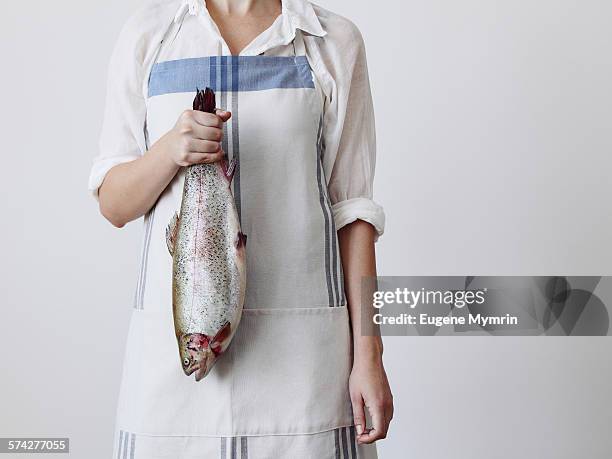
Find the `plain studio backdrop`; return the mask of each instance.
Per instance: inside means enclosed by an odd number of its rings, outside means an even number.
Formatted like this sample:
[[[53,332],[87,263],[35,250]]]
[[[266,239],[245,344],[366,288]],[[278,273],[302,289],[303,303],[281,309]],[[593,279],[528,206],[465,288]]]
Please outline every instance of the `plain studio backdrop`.
[[[612,275],[612,180],[612,59],[612,3],[607,0],[447,0],[367,2],[321,0],[321,5],[353,19],[365,37],[377,122],[378,155],[375,199],[386,208],[387,229],[377,246],[379,273],[388,275]],[[88,171],[96,151],[103,109],[108,59],[121,25],[141,1],[38,0],[2,3],[0,98],[2,134],[2,271],[0,436],[70,436],[72,458],[109,459],[124,348],[136,279],[142,223],[138,220],[119,231],[103,220],[86,188]],[[612,449],[610,378],[612,374],[612,338],[386,338],[385,360],[395,397],[396,415],[387,440],[379,443],[380,458],[541,459],[608,458]]]

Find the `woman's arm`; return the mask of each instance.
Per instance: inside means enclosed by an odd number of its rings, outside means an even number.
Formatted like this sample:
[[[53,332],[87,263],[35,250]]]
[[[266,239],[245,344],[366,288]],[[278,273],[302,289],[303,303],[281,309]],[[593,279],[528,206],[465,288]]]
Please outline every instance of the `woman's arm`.
[[[358,439],[359,443],[370,443],[386,437],[389,424],[393,416],[393,400],[382,360],[383,345],[380,336],[361,336],[361,281],[363,276],[376,276],[375,245],[375,228],[370,224],[361,220],[357,220],[341,228],[338,232],[345,286],[353,335],[354,358],[349,387]],[[364,406],[368,408],[373,425],[371,430],[366,429]]]
[[[159,196],[176,174],[180,167],[201,163],[210,163],[221,160],[224,154],[220,144],[223,135],[222,126],[231,116],[229,112],[218,110],[216,115],[187,109],[179,118],[175,126],[152,146],[147,153],[138,159],[115,166],[107,174],[98,191],[101,213],[115,226],[120,227],[146,213],[155,203]]]

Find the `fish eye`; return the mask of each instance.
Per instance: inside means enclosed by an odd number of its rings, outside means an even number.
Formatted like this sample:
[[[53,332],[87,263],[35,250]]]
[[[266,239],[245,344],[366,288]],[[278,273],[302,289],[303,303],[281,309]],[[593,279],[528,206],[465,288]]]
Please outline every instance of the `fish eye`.
[[[184,358],[183,362],[184,366],[188,366],[190,362],[191,361],[187,358]]]

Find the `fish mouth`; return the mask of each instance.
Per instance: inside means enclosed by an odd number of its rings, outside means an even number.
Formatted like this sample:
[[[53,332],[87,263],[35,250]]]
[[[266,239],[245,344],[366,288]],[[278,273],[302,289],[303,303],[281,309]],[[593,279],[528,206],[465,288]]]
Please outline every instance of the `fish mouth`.
[[[189,367],[183,367],[184,374],[187,376],[190,376],[201,367],[197,366],[191,366]]]
[[[195,373],[195,380],[198,381],[202,380],[208,373],[210,368],[207,364],[206,358],[205,361],[197,362],[193,365],[183,369],[186,376],[190,376]]]
[[[203,366],[197,368],[196,370],[197,370],[195,374],[195,381],[198,382],[204,378],[208,372],[207,364],[203,363]]]
[[[205,377],[208,373],[211,367],[207,364],[209,359],[208,356],[203,356],[201,360],[195,361],[187,367],[183,367],[184,374],[187,376],[192,376],[195,372],[195,377],[196,381],[199,381]]]
[[[225,350],[223,344],[231,334],[231,325],[228,321],[217,333],[213,338],[201,333],[193,333],[180,335],[179,340],[180,353],[183,360],[182,368],[186,376],[190,376],[195,373],[195,380],[200,381],[208,374],[215,363],[219,355]]]
[[[190,376],[195,373],[195,381],[199,381],[205,377],[208,372],[208,368],[205,362],[201,362],[203,363],[193,365],[193,366],[187,368],[183,368],[184,373],[186,376]]]

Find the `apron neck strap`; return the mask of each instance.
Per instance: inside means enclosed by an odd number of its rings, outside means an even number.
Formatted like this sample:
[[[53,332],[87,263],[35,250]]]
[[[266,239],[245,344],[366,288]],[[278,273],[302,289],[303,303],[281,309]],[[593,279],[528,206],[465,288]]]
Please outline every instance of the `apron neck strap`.
[[[295,37],[294,38],[292,42],[294,56],[301,56],[306,54],[304,40],[302,31],[300,29],[296,29]]]

